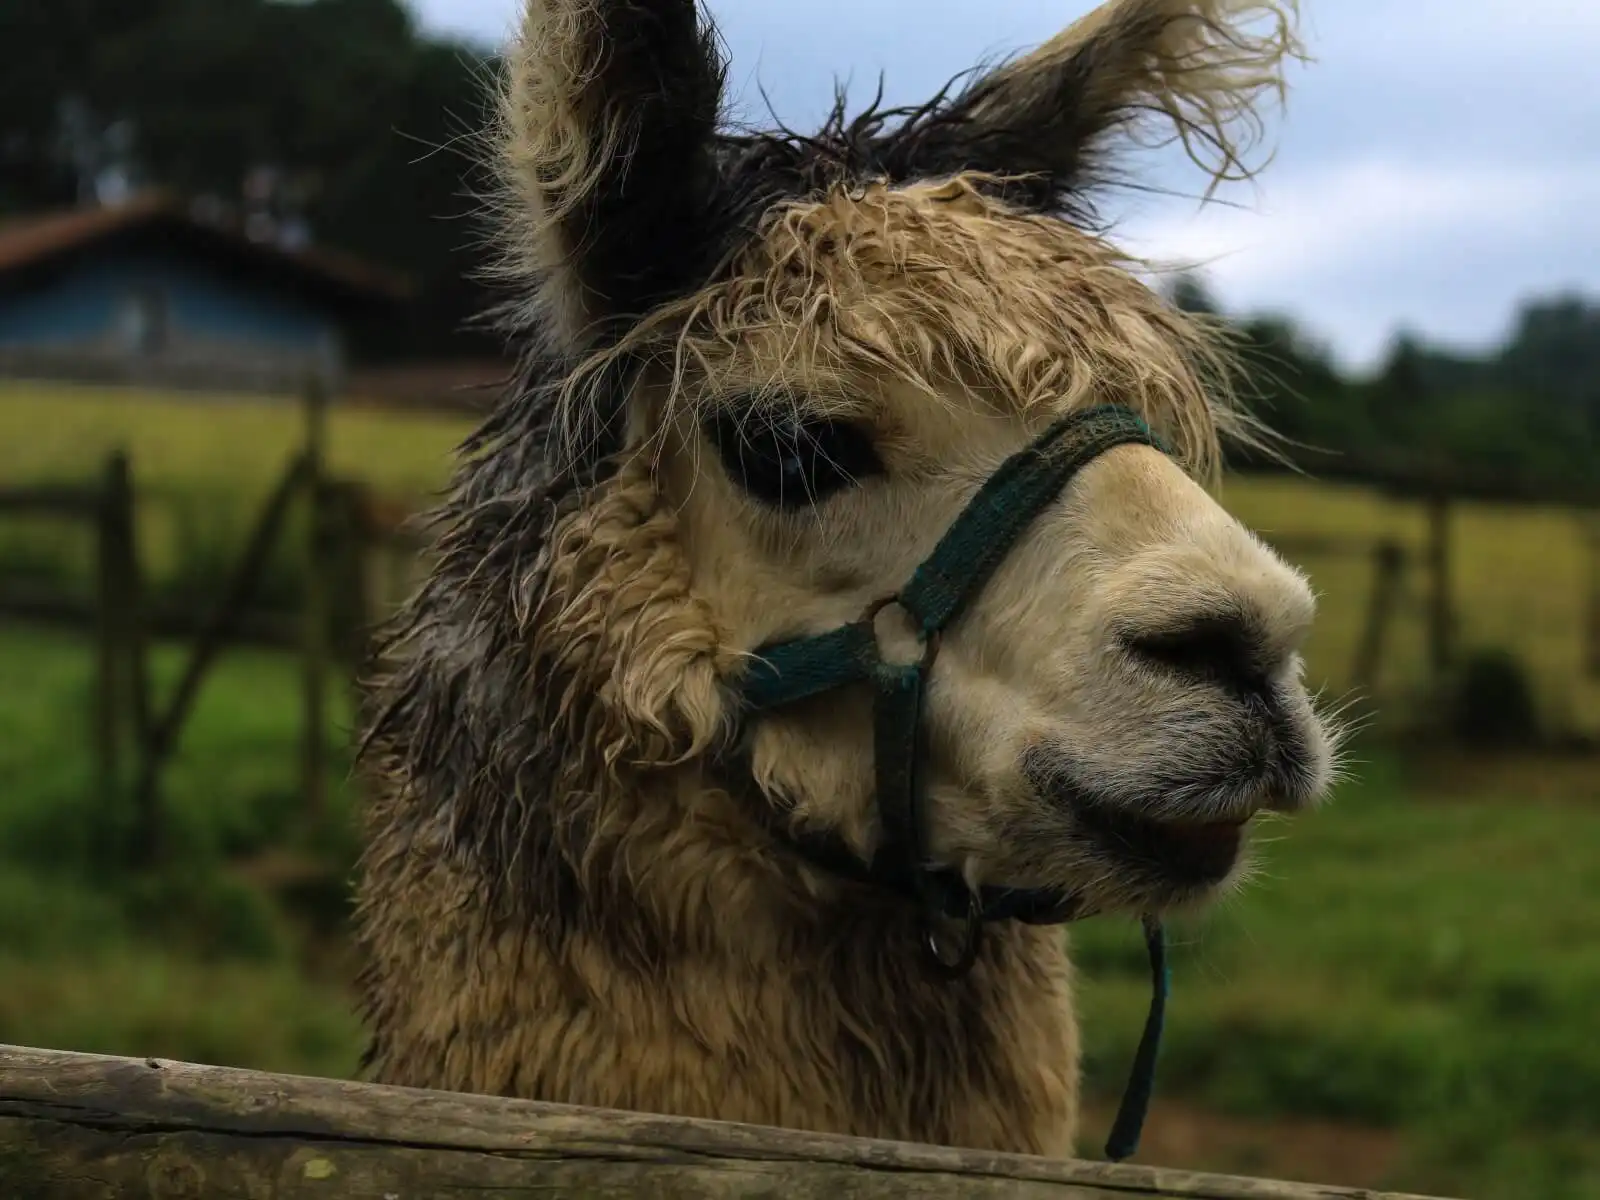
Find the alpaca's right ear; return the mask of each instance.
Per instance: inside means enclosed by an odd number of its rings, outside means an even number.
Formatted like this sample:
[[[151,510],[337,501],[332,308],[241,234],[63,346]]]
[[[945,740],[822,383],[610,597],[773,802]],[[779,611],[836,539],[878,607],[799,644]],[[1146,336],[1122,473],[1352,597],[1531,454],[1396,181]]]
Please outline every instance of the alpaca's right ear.
[[[713,145],[725,75],[713,28],[702,19],[694,0],[528,0],[519,36],[509,51],[509,74],[502,102],[499,158],[514,272],[539,280],[539,318],[562,351],[580,352],[626,321],[693,284],[711,242],[708,217],[715,180]]]
[[[1103,160],[1118,141],[1175,135],[1215,183],[1253,173],[1243,160],[1244,143],[1260,133],[1259,101],[1284,93],[1284,60],[1304,56],[1295,31],[1298,0],[1108,0],[1032,53],[978,78],[963,94],[889,137],[879,153],[894,176],[912,178],[972,171],[1030,178],[1016,193],[1042,209],[1075,208],[1084,190],[1106,174]]]

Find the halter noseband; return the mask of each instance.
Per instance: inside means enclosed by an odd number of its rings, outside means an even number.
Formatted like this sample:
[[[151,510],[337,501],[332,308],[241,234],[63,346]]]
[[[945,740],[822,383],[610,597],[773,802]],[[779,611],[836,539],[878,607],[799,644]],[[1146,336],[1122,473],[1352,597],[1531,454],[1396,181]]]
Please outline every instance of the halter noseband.
[[[1007,460],[983,484],[900,591],[874,602],[853,622],[827,632],[762,646],[738,685],[746,719],[851,684],[868,681],[873,688],[875,794],[883,833],[874,860],[864,863],[835,837],[795,833],[774,822],[774,832],[815,864],[850,879],[891,889],[918,901],[926,917],[926,947],[932,968],[944,979],[960,978],[973,966],[980,952],[984,922],[1013,919],[1035,924],[1062,924],[1080,915],[1080,899],[1072,890],[981,887],[974,892],[954,869],[930,866],[923,815],[924,703],[929,672],[938,656],[941,636],[988,581],[1030,523],[1056,501],[1075,473],[1107,450],[1126,443],[1166,450],[1142,419],[1123,406],[1104,405],[1068,414]],[[1106,1147],[1107,1157],[1117,1162],[1135,1152],[1151,1090],[1168,986],[1163,936],[1160,924],[1148,916],[1143,922],[1153,975],[1152,1002],[1130,1080]],[[889,606],[898,606],[910,620],[921,650],[920,658],[908,664],[889,663],[881,653],[874,620]],[[957,919],[962,931],[954,959],[941,954],[936,930],[940,917]]]

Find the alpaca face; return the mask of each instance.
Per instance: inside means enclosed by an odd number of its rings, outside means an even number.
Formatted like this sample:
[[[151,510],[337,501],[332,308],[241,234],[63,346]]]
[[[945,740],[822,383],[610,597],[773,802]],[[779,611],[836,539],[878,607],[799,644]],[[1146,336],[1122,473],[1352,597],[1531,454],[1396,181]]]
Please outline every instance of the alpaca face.
[[[1306,581],[1239,525],[1175,465],[1147,447],[1121,447],[1084,469],[1011,554],[979,597],[943,639],[927,701],[928,842],[940,863],[958,867],[972,883],[1075,889],[1091,911],[1124,906],[1146,911],[1200,896],[1237,872],[1248,819],[1264,811],[1295,812],[1321,795],[1330,772],[1330,739],[1302,684],[1300,650],[1315,606]],[[746,412],[744,446],[730,451],[722,413],[685,437],[669,466],[683,492],[683,544],[699,594],[715,612],[727,643],[741,650],[837,627],[901,585],[990,471],[1038,430],[1024,419],[936,406],[890,388],[881,402],[841,416],[840,406],[794,402],[778,416]],[[864,686],[763,718],[753,731],[753,766],[762,787],[792,803],[802,820],[841,830],[867,852],[876,840],[871,697]],[[881,620],[880,643],[903,662],[916,657],[909,632]],[[809,489],[821,499],[774,502]]]
[[[740,660],[763,644],[833,629],[900,587],[999,463],[1065,412],[1110,400],[1141,412],[1175,453],[1123,445],[1087,465],[1033,524],[944,640],[926,700],[929,848],[974,883],[1071,888],[1090,908],[1156,909],[1205,895],[1237,874],[1251,817],[1305,808],[1327,787],[1333,741],[1301,683],[1300,649],[1315,612],[1307,582],[1229,516],[1196,480],[1214,477],[1220,435],[1247,427],[1231,406],[1225,361],[1206,330],[1163,302],[1088,224],[1089,198],[1109,143],[1147,113],[1165,114],[1188,146],[1218,149],[1217,179],[1240,165],[1235,132],[1295,46],[1281,7],[1238,0],[1112,0],[1034,53],[924,110],[831,125],[816,139],[726,137],[715,132],[722,69],[692,3],[532,0],[512,65],[503,153],[515,272],[537,281],[530,323],[556,367],[550,386],[568,450],[593,458],[589,506],[558,528],[536,638],[553,663],[586,664],[613,728],[635,731],[606,758],[676,770],[729,730]],[[843,690],[762,718],[750,732],[753,776],[766,799],[870,852],[878,837],[869,692]],[[907,648],[890,610],[879,627],[885,648]]]
[[[839,627],[903,585],[986,478],[1052,420],[1089,402],[1138,398],[1137,384],[1117,385],[1141,361],[1199,393],[1178,356],[1180,329],[1137,284],[1096,281],[1108,251],[1066,227],[1034,224],[952,185],[869,192],[796,211],[745,261],[741,279],[764,278],[766,324],[702,352],[700,369],[660,411],[654,468],[676,522],[694,593],[712,613],[722,646],[738,652]],[[1201,896],[1238,874],[1248,820],[1263,811],[1296,812],[1322,794],[1330,774],[1331,741],[1302,684],[1300,649],[1314,618],[1314,597],[1304,578],[1235,521],[1176,461],[1153,449],[1125,445],[1089,463],[1036,521],[942,641],[927,700],[928,846],[974,883],[1076,889],[1088,909],[1155,909]],[[761,717],[751,730],[754,774],[764,790],[869,853],[876,839],[871,694],[864,684]],[[947,346],[956,336],[945,313],[974,321],[982,344],[962,344],[941,387],[936,362],[910,380],[851,350],[855,343]],[[904,662],[916,657],[914,639],[889,610],[877,624],[884,653]],[[821,305],[831,314],[823,334],[782,317]],[[799,259],[812,268],[790,286],[770,265]],[[906,262],[920,263],[939,283],[900,276]],[[1104,305],[1112,319],[1098,326],[1090,304]]]

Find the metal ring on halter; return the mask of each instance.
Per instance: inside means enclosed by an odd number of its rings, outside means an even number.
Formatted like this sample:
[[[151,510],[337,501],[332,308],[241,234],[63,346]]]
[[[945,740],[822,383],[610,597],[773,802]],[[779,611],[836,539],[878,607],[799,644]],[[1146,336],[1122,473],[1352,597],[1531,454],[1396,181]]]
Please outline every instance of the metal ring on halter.
[[[942,640],[941,630],[935,629],[925,634],[917,625],[912,612],[905,607],[898,592],[892,592],[868,603],[859,621],[873,631],[876,640],[875,620],[878,614],[890,606],[899,606],[910,622],[914,635],[923,649],[919,665],[925,671],[931,667],[939,652]],[[882,655],[880,646],[879,655],[881,660]]]
[[[960,956],[954,961],[946,960],[940,953],[936,913],[929,911],[925,933],[925,946],[930,964],[937,975],[949,981],[964,976],[974,964],[981,950],[984,928],[983,916],[977,895],[970,894],[968,912],[961,920],[963,935],[960,947]]]

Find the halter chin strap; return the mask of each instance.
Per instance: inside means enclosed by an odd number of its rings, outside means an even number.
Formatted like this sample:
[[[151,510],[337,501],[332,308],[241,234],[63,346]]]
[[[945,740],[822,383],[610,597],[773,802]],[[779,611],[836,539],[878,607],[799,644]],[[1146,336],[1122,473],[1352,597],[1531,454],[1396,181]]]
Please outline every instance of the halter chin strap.
[[[1052,424],[1034,442],[1005,461],[984,483],[900,591],[870,604],[856,621],[822,633],[761,647],[738,685],[747,719],[853,683],[870,682],[874,691],[874,751],[876,798],[882,828],[879,847],[871,863],[864,863],[838,840],[776,829],[777,834],[818,865],[852,880],[884,887],[916,899],[927,916],[926,945],[931,966],[946,980],[962,977],[979,957],[984,922],[1013,919],[1035,924],[1061,924],[1082,915],[1080,898],[1071,890],[979,887],[975,892],[955,870],[931,866],[924,832],[922,763],[926,761],[923,708],[929,672],[938,656],[941,636],[980,591],[1032,521],[1056,500],[1076,472],[1115,445],[1140,444],[1166,450],[1143,420],[1122,406],[1105,405],[1069,414]],[[1144,922],[1154,981],[1151,1009],[1106,1153],[1115,1162],[1136,1151],[1150,1093],[1168,991],[1162,927],[1151,917]],[[889,663],[880,651],[875,618],[892,605],[906,614],[922,651],[916,662]],[[962,932],[952,959],[940,952],[939,918],[956,919]]]

